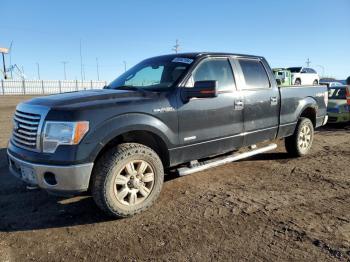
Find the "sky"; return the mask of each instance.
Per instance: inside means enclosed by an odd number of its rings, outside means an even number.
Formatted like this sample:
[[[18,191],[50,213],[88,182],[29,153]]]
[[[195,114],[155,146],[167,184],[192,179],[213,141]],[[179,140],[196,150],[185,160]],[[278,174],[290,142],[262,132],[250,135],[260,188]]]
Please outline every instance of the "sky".
[[[178,38],[181,52],[203,51],[214,51],[260,55],[265,57],[272,67],[305,66],[308,58],[311,62],[310,66],[322,74],[340,79],[344,79],[350,75],[350,0],[279,0],[246,0],[242,1],[226,0],[178,0],[174,1],[162,0],[95,1],[83,0],[38,1],[32,0],[0,0],[0,47],[9,47],[12,40],[11,62],[24,69],[27,79],[38,79],[38,64],[41,79],[64,79],[63,61],[67,61],[66,70],[68,79],[81,79],[80,42],[86,80],[97,80],[97,58],[99,66],[100,79],[110,81],[119,76],[124,70],[124,65],[129,68],[145,58],[174,52],[172,48]],[[10,63],[10,55],[5,55],[6,63]]]

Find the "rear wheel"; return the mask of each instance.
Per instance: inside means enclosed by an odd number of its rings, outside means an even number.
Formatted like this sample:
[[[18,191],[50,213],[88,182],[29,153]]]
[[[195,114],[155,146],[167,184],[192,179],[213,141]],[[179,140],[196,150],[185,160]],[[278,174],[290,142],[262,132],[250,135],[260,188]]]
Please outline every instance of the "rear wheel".
[[[301,85],[301,80],[300,79],[296,79],[295,81],[295,85]]]
[[[151,206],[159,196],[163,184],[164,174],[162,163],[158,155],[151,149],[140,144],[132,143],[128,143],[119,145],[105,153],[95,165],[92,184],[92,194],[95,201],[98,206],[107,213],[116,217],[126,217],[131,216],[144,210]]]
[[[316,80],[314,80],[313,83],[313,85],[318,85],[318,81]]]
[[[285,138],[285,146],[287,151],[290,155],[298,157],[303,156],[309,153],[310,150],[312,145],[314,134],[314,130],[313,125],[310,119],[306,118],[300,118],[300,119],[293,135]]]

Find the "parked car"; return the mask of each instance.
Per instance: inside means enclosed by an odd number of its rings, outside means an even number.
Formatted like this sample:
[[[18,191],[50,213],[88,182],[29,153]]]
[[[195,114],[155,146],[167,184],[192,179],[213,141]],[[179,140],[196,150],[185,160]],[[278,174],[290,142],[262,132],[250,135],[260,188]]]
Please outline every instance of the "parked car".
[[[338,80],[330,78],[322,78],[319,80],[319,84],[322,85],[326,85],[327,87],[331,87],[344,86],[344,85],[341,81],[340,79],[338,82]]]
[[[317,72],[313,69],[312,68],[300,67],[291,67],[287,69],[290,70],[292,75],[292,83],[295,85],[318,85],[319,81],[319,76]]]
[[[347,104],[346,95],[346,86],[343,86],[339,87],[330,87],[329,90],[329,99],[327,111],[329,116],[328,121],[330,123],[342,123],[350,121],[350,105]]]
[[[285,137],[285,146],[291,156],[304,156],[310,151],[314,135],[314,129],[327,123],[327,88],[323,86],[287,87],[279,88],[268,64],[263,57],[222,53],[189,53],[167,55],[146,59],[127,71],[102,90],[91,90],[54,95],[31,99],[18,105],[14,117],[14,130],[8,146],[9,167],[12,173],[27,183],[38,186],[52,193],[70,195],[89,190],[98,206],[112,216],[127,217],[145,210],[155,202],[162,188],[165,169],[176,169],[181,176],[277,148],[276,143],[256,148],[256,143]],[[247,147],[247,152],[237,153],[241,147]],[[231,151],[235,154],[223,156]]]
[[[288,86],[292,85],[292,83],[291,72],[288,70],[284,68],[274,68],[273,71],[274,74],[277,82],[279,86]]]

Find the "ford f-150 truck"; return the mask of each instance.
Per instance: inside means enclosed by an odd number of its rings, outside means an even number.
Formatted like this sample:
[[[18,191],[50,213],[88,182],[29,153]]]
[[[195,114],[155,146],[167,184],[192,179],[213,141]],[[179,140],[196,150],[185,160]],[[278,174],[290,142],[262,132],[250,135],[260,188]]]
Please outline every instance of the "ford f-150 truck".
[[[91,193],[97,205],[112,216],[127,217],[144,210],[153,204],[159,195],[163,184],[164,170],[177,170],[181,176],[273,149],[276,143],[257,147],[260,142],[284,138],[287,152],[292,156],[302,156],[308,153],[313,141],[314,129],[325,124],[327,120],[327,87],[321,86],[287,87],[279,88],[268,64],[263,57],[225,53],[187,53],[160,56],[147,59],[133,67],[101,90],[90,90],[53,95],[32,99],[18,105],[13,120],[13,133],[8,145],[9,168],[13,174],[27,183],[57,194],[71,195],[86,191]],[[243,146],[247,150],[243,153],[236,153]]]

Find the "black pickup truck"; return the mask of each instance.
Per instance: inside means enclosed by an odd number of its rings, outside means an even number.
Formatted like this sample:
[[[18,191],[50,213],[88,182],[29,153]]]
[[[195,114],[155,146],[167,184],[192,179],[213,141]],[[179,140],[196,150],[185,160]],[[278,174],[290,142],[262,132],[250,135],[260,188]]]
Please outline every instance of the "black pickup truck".
[[[263,57],[225,53],[185,53],[160,56],[146,59],[127,71],[103,89],[60,94],[32,99],[17,106],[13,121],[14,125],[13,133],[8,146],[9,167],[12,173],[27,183],[44,189],[52,193],[70,195],[85,191],[90,192],[98,206],[112,216],[125,217],[139,212],[152,205],[160,193],[164,177],[164,169],[178,170],[181,176],[273,149],[277,144],[272,144],[258,148],[255,144],[284,137],[286,149],[293,157],[308,154],[313,141],[314,129],[325,124],[327,120],[326,110],[328,96],[326,86],[279,87],[267,62]],[[236,153],[242,147],[247,147],[246,153]]]

